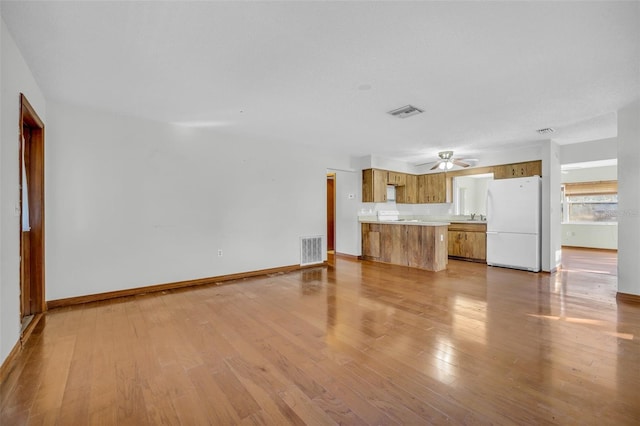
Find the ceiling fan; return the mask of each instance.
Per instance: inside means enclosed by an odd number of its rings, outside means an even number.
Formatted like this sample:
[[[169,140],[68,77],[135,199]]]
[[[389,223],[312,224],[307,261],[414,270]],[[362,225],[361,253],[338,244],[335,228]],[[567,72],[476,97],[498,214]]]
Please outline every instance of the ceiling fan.
[[[438,153],[439,158],[440,158],[430,170],[438,168],[442,170],[449,170],[455,165],[466,168],[471,165],[465,162],[461,159],[453,158],[453,151],[442,151]],[[424,163],[417,166],[428,164],[429,163]],[[468,160],[467,158],[463,160]]]

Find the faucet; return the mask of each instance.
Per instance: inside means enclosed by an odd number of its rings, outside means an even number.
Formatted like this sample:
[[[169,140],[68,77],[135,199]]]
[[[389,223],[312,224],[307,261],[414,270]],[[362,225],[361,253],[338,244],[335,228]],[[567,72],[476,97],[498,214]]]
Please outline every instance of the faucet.
[[[486,220],[486,216],[483,216],[481,213],[480,216],[480,221],[484,221]]]

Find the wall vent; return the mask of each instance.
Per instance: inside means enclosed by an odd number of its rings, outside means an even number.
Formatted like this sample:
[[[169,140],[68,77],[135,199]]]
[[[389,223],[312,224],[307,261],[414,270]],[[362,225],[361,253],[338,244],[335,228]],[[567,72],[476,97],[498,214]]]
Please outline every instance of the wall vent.
[[[553,133],[556,131],[552,128],[542,128],[544,129],[539,129],[536,131],[540,134],[548,134]]]
[[[402,107],[388,112],[388,114],[389,114],[395,117],[401,118],[405,118],[422,113],[424,111],[420,109],[411,105],[407,105]]]
[[[323,261],[323,257],[322,236],[310,236],[308,237],[301,237],[301,266],[322,263]]]

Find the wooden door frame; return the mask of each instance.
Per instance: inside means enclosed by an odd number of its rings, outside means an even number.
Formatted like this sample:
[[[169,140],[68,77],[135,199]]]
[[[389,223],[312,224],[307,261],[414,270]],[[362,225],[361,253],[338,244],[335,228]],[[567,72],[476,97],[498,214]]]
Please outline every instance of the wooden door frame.
[[[327,186],[326,184],[327,192],[327,196],[330,195],[333,201],[333,236],[332,234],[333,247],[332,249],[335,254],[336,244],[336,229],[335,225],[336,209],[336,173],[327,173],[326,180],[327,178]],[[329,222],[331,218],[327,217],[327,250],[331,250],[329,247]],[[333,190],[331,194],[328,193],[328,182],[330,179],[333,180]],[[327,201],[327,212],[329,206]]]
[[[44,141],[44,124],[25,96],[21,92],[20,97],[19,130],[19,139],[20,149],[19,153],[20,169],[19,175],[20,189],[22,185],[22,167],[23,155],[27,155],[28,161],[25,171],[29,185],[29,213],[30,217],[29,246],[30,253],[29,268],[29,289],[30,298],[26,315],[33,314],[39,314],[46,311],[45,292],[45,232],[44,187],[45,179],[44,172],[45,168]],[[20,250],[21,260],[20,289],[21,293],[20,306],[21,321],[25,315],[24,308],[27,302],[23,301],[22,296],[24,288],[22,269],[23,265],[23,244],[22,219],[20,219]],[[29,139],[25,144],[24,153],[22,141],[25,127],[29,129]],[[22,190],[20,190],[20,209],[22,215]]]

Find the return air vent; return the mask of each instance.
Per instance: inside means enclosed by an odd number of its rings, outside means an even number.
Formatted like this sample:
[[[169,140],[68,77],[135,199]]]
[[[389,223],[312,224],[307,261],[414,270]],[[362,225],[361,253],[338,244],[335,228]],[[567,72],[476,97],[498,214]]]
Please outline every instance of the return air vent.
[[[309,237],[301,237],[301,266],[321,263],[323,262],[322,241],[322,236],[311,236]]]
[[[411,105],[407,105],[402,107],[388,112],[388,114],[389,114],[395,117],[401,118],[405,118],[422,113],[424,111],[420,109]]]
[[[540,134],[548,134],[553,133],[556,131],[552,128],[542,128],[544,129],[539,129],[536,131]]]

